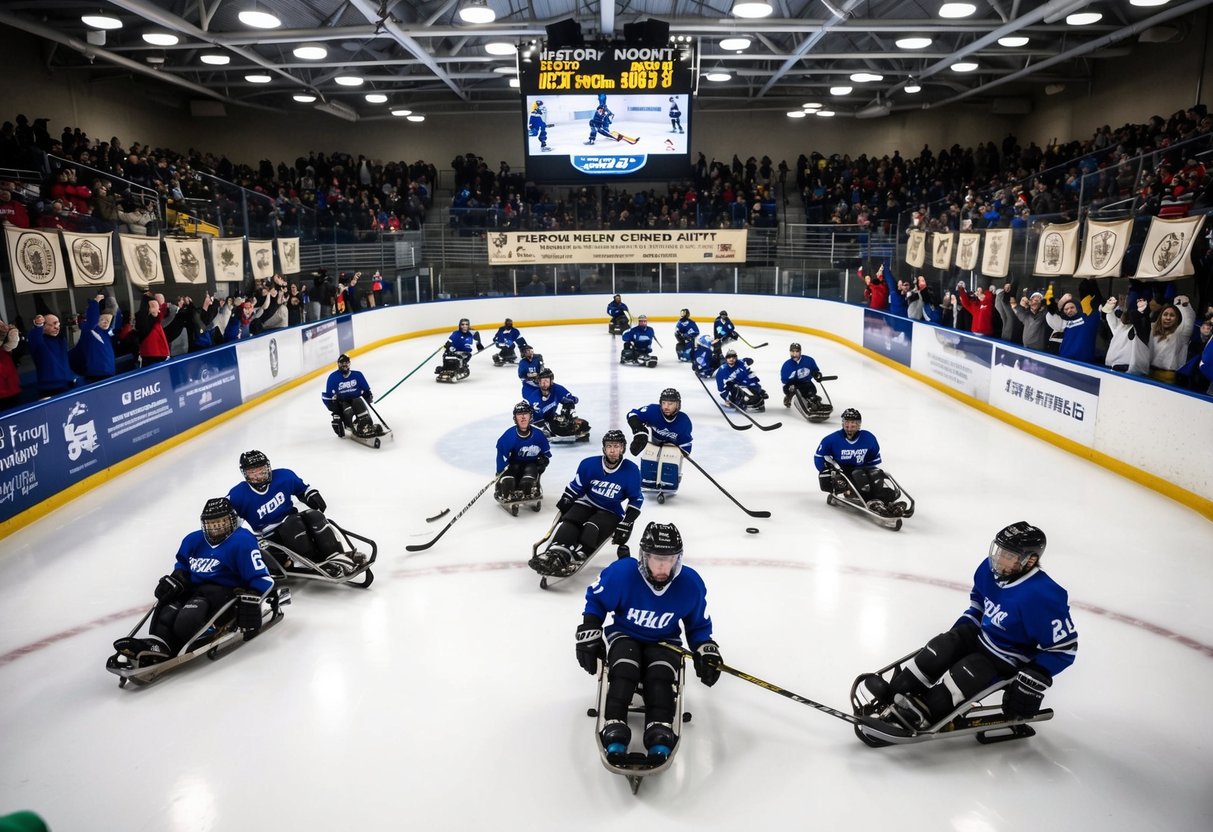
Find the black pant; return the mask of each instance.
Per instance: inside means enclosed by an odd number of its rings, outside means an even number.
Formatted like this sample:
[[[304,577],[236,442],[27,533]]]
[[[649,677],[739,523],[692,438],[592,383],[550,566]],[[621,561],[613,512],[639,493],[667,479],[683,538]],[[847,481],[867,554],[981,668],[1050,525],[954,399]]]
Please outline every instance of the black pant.
[[[151,634],[163,640],[174,654],[200,633],[203,626],[217,610],[233,599],[235,592],[232,588],[209,583],[195,585],[184,600],[157,605],[150,627]],[[216,625],[226,622],[217,620]]]
[[[617,636],[610,641],[607,660],[609,686],[603,715],[606,720],[626,720],[630,704],[638,684],[642,682],[646,724],[652,722],[674,723],[676,707],[677,665],[681,660],[675,652],[656,643],[639,641],[628,636]]]
[[[553,536],[553,542],[568,547],[580,544],[586,554],[595,551],[600,543],[610,536],[621,518],[613,513],[602,510],[590,505],[579,503],[571,507],[563,516]]]

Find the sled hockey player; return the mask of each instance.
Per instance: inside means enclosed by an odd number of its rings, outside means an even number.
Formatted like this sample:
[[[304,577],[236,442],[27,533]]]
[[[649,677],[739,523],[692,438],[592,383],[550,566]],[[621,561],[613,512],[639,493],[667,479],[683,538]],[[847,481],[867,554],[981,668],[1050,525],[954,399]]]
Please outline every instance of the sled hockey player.
[[[678,361],[691,362],[696,340],[700,335],[700,331],[695,321],[691,319],[689,309],[680,309],[680,316],[675,325],[674,334]]]
[[[832,405],[823,402],[813,381],[819,381],[824,377],[812,356],[803,355],[800,343],[792,342],[789,348],[789,359],[782,365],[780,376],[784,393],[784,407],[790,407],[794,399],[799,398],[798,406],[810,421],[823,421],[832,411]]]
[[[719,348],[708,335],[701,335],[692,354],[692,364],[694,372],[701,378],[706,379],[713,377],[720,365],[720,355]]]
[[[752,412],[765,412],[765,401],[769,396],[761,387],[758,377],[749,371],[754,359],[748,358],[739,361],[736,351],[730,349],[725,354],[724,362],[716,372],[716,381],[719,395],[725,405]]]
[[[536,101],[533,105],[528,120],[528,128],[529,136],[539,138],[541,152],[549,152],[553,149],[547,145],[547,135],[546,112],[542,101]]]
[[[560,515],[547,548],[533,556],[528,565],[541,575],[558,574],[584,564],[608,538],[618,547],[617,556],[628,557],[627,543],[644,500],[641,488],[639,468],[624,456],[628,444],[622,431],[614,429],[606,432],[602,440],[602,454],[584,458],[557,504]]]
[[[818,472],[820,489],[834,499],[865,511],[879,518],[898,518],[912,516],[914,503],[897,485],[890,476],[878,467],[882,462],[878,441],[872,433],[861,429],[862,416],[855,408],[848,408],[841,414],[842,428],[824,437],[816,450],[814,462]]]
[[[369,410],[369,405],[373,400],[373,395],[370,387],[362,373],[351,369],[351,358],[343,353],[337,360],[338,369],[329,375],[321,398],[332,415],[331,423],[332,429],[338,437],[343,437],[349,429],[357,439],[368,439],[386,434],[383,426],[376,424]]]
[[[534,408],[533,425],[538,428],[553,442],[588,441],[590,428],[588,422],[574,415],[574,407],[580,400],[564,387],[554,382],[554,374],[552,370],[545,368],[537,374],[537,387],[523,387],[523,397]]]
[[[469,319],[461,318],[457,328],[450,336],[444,346],[443,363],[435,371],[437,381],[450,383],[461,381],[470,375],[468,364],[474,346],[477,352],[484,350],[479,332],[471,329]]]
[[[500,504],[516,516],[520,504],[528,504],[538,512],[542,493],[540,487],[540,478],[550,461],[551,455],[549,442],[543,432],[533,427],[532,420],[534,413],[532,406],[527,401],[520,401],[513,408],[514,425],[503,433],[496,443],[496,470],[498,477],[495,497]]]
[[[584,143],[591,146],[595,144],[597,136],[602,135],[617,142],[621,141],[621,136],[612,133],[610,129],[612,115],[605,106],[599,106],[589,121],[590,130],[588,140]]]
[[[1004,527],[992,540],[988,556],[975,570],[969,606],[948,632],[933,637],[920,651],[888,668],[890,679],[878,674],[865,674],[857,680],[887,719],[898,721],[917,732],[930,730],[968,703],[979,701],[993,685],[1004,684],[1000,711],[1010,720],[1030,720],[1040,713],[1042,701],[1054,678],[1076,661],[1078,635],[1071,618],[1067,592],[1038,566],[1047,543],[1044,531],[1024,521]],[[1032,735],[1029,730],[1005,738]]]
[[[292,470],[283,468],[272,469],[269,458],[260,450],[249,450],[240,455],[239,466],[245,481],[233,487],[227,495],[238,516],[248,524],[258,539],[270,541],[317,564],[327,573],[353,572],[353,562],[347,557],[334,558],[342,553],[342,544],[324,514],[328,505],[317,489],[307,484]],[[287,562],[279,564],[285,570],[290,570],[293,564],[288,556]],[[301,511],[294,505],[294,499],[300,500],[306,507]],[[328,569],[323,565],[332,559]]]
[[[669,97],[670,106],[668,112],[672,127],[670,133],[684,133],[681,123],[682,113],[674,96]]]
[[[644,728],[642,739],[650,763],[662,763],[675,752],[682,715],[677,705],[682,657],[661,643],[682,644],[682,629],[694,655],[694,670],[704,685],[710,687],[719,680],[721,657],[707,610],[705,582],[695,570],[682,564],[683,540],[676,525],[650,522],[643,532],[639,548],[639,560],[621,559],[607,566],[587,590],[582,624],[576,628],[576,657],[583,670],[598,676],[600,662],[605,665],[607,688],[599,738],[609,764],[627,764],[631,730],[627,720],[634,693],[642,686],[644,702]],[[607,626],[603,627],[609,613],[613,621]]]
[[[126,670],[164,661],[193,643],[213,616],[234,599],[230,616],[211,622],[216,631],[231,622],[249,637],[260,630],[263,622],[262,603],[274,587],[274,581],[263,562],[257,539],[241,523],[229,500],[221,497],[208,500],[201,513],[201,528],[186,535],[179,546],[173,571],[159,580],[154,592],[157,602],[151,614],[147,637],[127,636],[114,642],[117,655],[107,666]]]
[[[648,325],[647,316],[642,314],[637,319],[637,324],[622,334],[623,347],[620,358],[620,364],[633,364],[651,368],[657,366],[657,357],[652,355],[652,346],[656,335],[654,329]]]
[[[517,359],[517,350],[524,347],[526,343],[525,339],[514,325],[512,319],[506,318],[502,326],[498,328],[492,339],[493,345],[499,350],[498,354],[492,356],[493,363],[497,366],[502,366],[507,363],[515,363]]]
[[[640,465],[642,489],[657,491],[659,502],[664,503],[666,497],[677,492],[680,483],[683,453],[690,455],[692,448],[692,423],[690,417],[681,411],[681,395],[677,389],[667,388],[660,393],[659,402],[634,409],[628,413],[627,422],[633,433],[629,450],[634,457],[643,453]]]
[[[739,336],[736,331],[736,327],[730,319],[727,311],[722,310],[717,318],[713,321],[713,337],[714,341],[718,347],[723,347],[723,345],[731,341],[737,340]]]
[[[630,316],[629,307],[621,299],[620,295],[616,294],[608,305],[607,312],[609,320],[608,327],[609,332],[613,335],[624,333],[630,327]]]
[[[543,356],[534,352],[534,347],[524,342],[521,346],[522,357],[518,364],[518,375],[522,382],[522,393],[524,398],[528,389],[536,389],[538,385],[538,376],[544,368]]]

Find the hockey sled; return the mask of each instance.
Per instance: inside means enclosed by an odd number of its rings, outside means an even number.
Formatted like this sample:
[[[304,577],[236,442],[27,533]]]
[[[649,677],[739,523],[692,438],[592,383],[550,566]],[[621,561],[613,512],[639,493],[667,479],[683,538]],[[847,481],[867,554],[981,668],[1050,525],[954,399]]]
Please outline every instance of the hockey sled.
[[[521,492],[514,492],[519,496],[515,499],[499,494],[495,494],[495,500],[499,506],[516,518],[521,508],[529,508],[536,513],[542,509],[542,488],[536,488],[533,496],[523,497]]]
[[[532,556],[527,565],[540,575],[540,589],[547,589],[574,576],[593,560],[595,556],[612,537],[608,535],[587,555],[579,558],[577,551],[567,564],[556,568],[544,563],[540,557],[540,548],[550,540],[560,522],[561,516],[558,512],[544,536],[532,546]],[[626,544],[617,547],[616,553],[617,559],[630,556],[630,551]]]
[[[344,529],[330,519],[327,525],[335,530],[341,551],[323,560],[314,560],[293,551],[272,539],[266,538],[260,541],[261,550],[272,572],[276,577],[280,575],[292,582],[296,579],[315,581],[331,584],[347,584],[364,589],[369,587],[375,578],[371,568],[377,558],[377,545],[375,541]]]
[[[985,704],[984,700],[1006,687],[1010,680],[996,682],[962,704],[927,728],[920,729],[906,723],[891,705],[876,701],[865,683],[867,677],[875,675],[887,683],[916,654],[917,650],[872,674],[864,674],[856,678],[851,688],[850,696],[854,715],[865,719],[864,724],[854,726],[856,736],[869,747],[918,743],[943,738],[972,735],[983,745],[1026,738],[1036,735],[1031,723],[1051,720],[1055,712],[1047,708],[1028,718],[1012,718],[1002,712],[1001,702]]]
[[[896,497],[889,502],[873,501],[865,502],[859,490],[837,464],[827,462],[833,475],[834,491],[826,497],[827,505],[848,507],[859,512],[874,522],[894,531],[900,531],[903,525],[903,519],[913,516],[915,504],[913,499],[908,493],[904,492],[891,475],[883,471],[885,483],[896,491]]]
[[[659,504],[676,495],[682,478],[682,464],[684,457],[679,448],[673,445],[649,443],[642,452],[640,463],[642,491],[646,494],[655,496]]]
[[[685,678],[685,662],[680,659],[678,666],[675,705],[675,717],[671,727],[678,740],[668,756],[651,755],[641,752],[630,752],[626,754],[608,754],[600,739],[601,733],[606,721],[604,716],[608,686],[606,663],[600,663],[596,707],[589,709],[587,715],[595,718],[594,740],[604,766],[608,771],[626,777],[632,793],[636,795],[645,778],[661,773],[670,767],[682,744],[681,740],[683,723],[692,721],[692,713],[683,711],[683,694]],[[633,714],[641,714],[641,730],[638,735],[643,735],[643,725],[645,710],[642,686],[638,686],[628,711],[629,717]]]
[[[455,354],[444,354],[442,366],[435,368],[436,381],[442,383],[456,383],[465,379],[471,374],[467,363],[471,358],[462,352]]]
[[[625,365],[631,365],[650,368],[655,368],[658,363],[658,358],[650,354],[641,354],[629,356],[626,351],[621,353],[620,360],[620,364]]]
[[[829,418],[833,410],[832,402],[823,382],[836,379],[836,376],[828,376],[816,381],[818,395],[815,402],[804,396],[798,389],[793,396],[792,403],[798,413],[810,423],[820,423]]]
[[[552,445],[565,444],[573,444],[579,442],[588,442],[590,437],[590,426],[588,422],[575,416],[570,413],[567,417],[559,413],[543,421],[538,426]]]
[[[234,606],[237,599],[235,594],[175,653],[170,656],[154,651],[141,651],[132,657],[117,651],[106,661],[106,669],[119,677],[119,688],[125,688],[129,683],[139,688],[148,685],[164,675],[204,655],[211,660],[215,660],[231,652],[278,623],[285,615],[280,609],[290,603],[290,589],[284,586],[275,586],[264,599],[262,607],[262,627],[255,633],[244,633],[235,626]],[[157,606],[153,604],[130,632],[127,638],[136,638],[148,623]]]
[[[372,424],[364,428],[356,424],[352,429],[347,428],[343,433],[343,437],[347,437],[359,444],[376,449],[380,448],[383,440],[393,438],[392,431],[383,424]]]

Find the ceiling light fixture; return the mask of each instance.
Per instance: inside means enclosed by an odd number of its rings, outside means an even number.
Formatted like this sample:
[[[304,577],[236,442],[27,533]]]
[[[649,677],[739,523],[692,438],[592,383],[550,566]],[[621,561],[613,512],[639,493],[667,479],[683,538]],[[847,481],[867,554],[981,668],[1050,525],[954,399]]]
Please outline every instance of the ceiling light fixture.
[[[816,115],[820,117],[826,118],[835,117],[835,111],[829,110],[816,110]]]
[[[334,78],[335,83],[342,86],[351,87],[361,86],[364,82],[364,80],[361,76],[351,75],[343,75]]]
[[[519,72],[516,66],[499,66],[493,68],[493,73],[502,74],[515,75]]]
[[[853,89],[851,86],[834,86],[830,88],[830,94],[836,96],[845,96],[850,94]]]
[[[915,94],[921,91],[922,88],[921,85],[915,82],[908,83],[903,89],[906,93],[911,94]]]
[[[517,89],[520,88],[520,79],[516,77],[511,77],[508,81],[509,87]]]
[[[386,103],[388,99],[387,94],[377,93],[369,93],[364,96],[366,102],[373,104],[379,104]]]
[[[486,0],[465,0],[458,13],[461,20],[469,24],[485,24],[493,22],[497,17],[494,10],[488,6]]]
[[[426,117],[420,114],[411,114],[406,117],[408,121],[417,123],[424,122]]]
[[[951,65],[950,70],[960,73],[965,73],[975,71],[979,66],[976,62],[968,61],[959,61]]]
[[[731,80],[731,74],[718,70],[708,72],[703,76],[705,80],[717,83],[723,83]]]
[[[247,82],[257,84],[263,84],[270,83],[272,80],[271,76],[263,74],[251,74],[243,76]]]
[[[759,0],[756,2],[752,0],[745,0],[734,3],[732,10],[732,14],[737,17],[751,19],[767,17],[772,14],[773,8],[770,3]]]
[[[311,103],[317,101],[317,96],[312,94],[302,93],[292,95],[293,100],[300,103]]]
[[[975,4],[966,2],[948,2],[939,7],[938,16],[942,18],[954,19],[967,17],[975,13],[976,9]]]
[[[865,83],[881,81],[883,80],[883,75],[874,73],[864,72],[850,74],[850,81],[857,83]]]
[[[730,37],[721,40],[719,43],[720,48],[726,51],[740,52],[749,48],[752,42],[750,38],[744,37]]]
[[[492,41],[485,44],[484,48],[487,53],[491,55],[502,56],[515,54],[517,48],[514,44],[504,41]]]
[[[1084,26],[1093,24],[1101,20],[1103,16],[1101,12],[1094,10],[1088,10],[1073,13],[1067,16],[1065,20],[1068,25],[1075,26]]]
[[[86,25],[92,28],[100,30],[114,30],[122,28],[123,24],[121,20],[115,16],[98,11],[96,14],[85,14],[81,16],[81,21]]]
[[[930,46],[934,42],[931,38],[923,36],[910,36],[895,40],[895,44],[898,48],[906,50],[913,50],[924,49]]]
[[[998,44],[1004,47],[1011,48],[1016,48],[1024,46],[1028,44],[1030,39],[1026,36],[1014,35],[1009,35],[998,39]]]
[[[788,111],[786,115],[790,118],[804,118],[809,114],[803,110],[799,110],[797,111]]]
[[[412,115],[413,111],[409,109],[394,109],[391,111],[391,115],[397,117],[406,117]]]
[[[250,8],[239,12],[238,15],[240,22],[249,27],[261,29],[272,29],[281,26],[281,20],[273,14],[267,11],[260,10],[256,4],[252,4]]]
[[[1138,7],[1155,7],[1165,5],[1170,1],[1168,0],[1130,0],[1130,5]]]
[[[222,66],[230,63],[230,56],[223,53],[211,52],[213,53],[204,53],[199,56],[202,63],[214,66]]]
[[[176,45],[180,39],[176,34],[162,30],[151,30],[146,32],[142,33],[142,40],[150,45],[163,47]]]
[[[297,58],[304,60],[322,60],[327,57],[328,53],[327,48],[320,43],[311,42],[298,45],[293,51],[293,55]]]
[[[807,102],[802,105],[803,109],[808,110],[814,110],[821,109],[823,105],[817,102]]]

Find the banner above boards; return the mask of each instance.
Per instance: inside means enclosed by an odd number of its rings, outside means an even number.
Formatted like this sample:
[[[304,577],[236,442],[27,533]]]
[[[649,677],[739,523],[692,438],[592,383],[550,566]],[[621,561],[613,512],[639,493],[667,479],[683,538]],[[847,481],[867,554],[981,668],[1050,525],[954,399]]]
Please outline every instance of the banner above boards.
[[[746,259],[747,231],[743,228],[707,231],[649,231],[623,230],[615,231],[511,232],[489,233],[488,238],[489,264],[495,266],[539,265],[583,263],[744,263]]]

